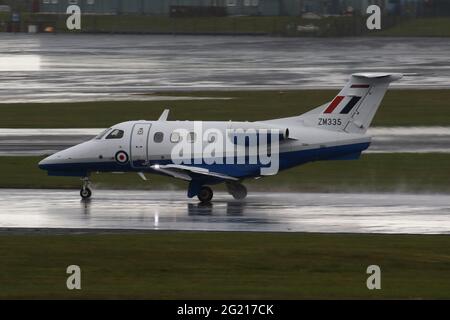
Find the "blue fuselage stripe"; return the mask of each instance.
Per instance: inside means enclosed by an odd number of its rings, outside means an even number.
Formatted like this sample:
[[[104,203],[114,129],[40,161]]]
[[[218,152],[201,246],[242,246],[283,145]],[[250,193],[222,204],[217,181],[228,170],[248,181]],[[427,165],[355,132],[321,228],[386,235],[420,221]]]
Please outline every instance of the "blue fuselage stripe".
[[[85,176],[92,172],[125,172],[129,171],[134,172],[143,172],[156,173],[150,166],[156,164],[164,165],[173,163],[169,160],[153,160],[148,162],[142,167],[136,166],[135,162],[133,167],[129,162],[125,164],[120,164],[114,161],[102,162],[85,162],[53,164],[48,164],[40,165],[40,168],[49,172],[49,175],[66,176]],[[326,147],[315,149],[292,151],[280,153],[278,169],[283,170],[312,161],[326,160],[355,159],[363,150],[367,149],[370,143],[363,143]],[[259,176],[261,167],[269,167],[272,165],[250,164],[236,164],[238,163],[228,164],[224,160],[222,164],[218,163],[214,164],[197,164],[193,161],[193,166],[206,168],[213,172],[219,173],[239,178]]]

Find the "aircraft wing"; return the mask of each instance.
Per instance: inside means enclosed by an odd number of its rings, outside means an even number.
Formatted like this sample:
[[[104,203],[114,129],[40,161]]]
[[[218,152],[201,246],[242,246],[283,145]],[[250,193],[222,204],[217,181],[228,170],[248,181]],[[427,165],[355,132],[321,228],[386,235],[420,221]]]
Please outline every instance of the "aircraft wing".
[[[192,180],[192,174],[194,174],[212,177],[230,181],[237,181],[240,179],[230,176],[219,173],[213,172],[207,169],[191,166],[171,164],[165,165],[160,165],[156,164],[151,166],[152,169],[183,180],[190,181]]]

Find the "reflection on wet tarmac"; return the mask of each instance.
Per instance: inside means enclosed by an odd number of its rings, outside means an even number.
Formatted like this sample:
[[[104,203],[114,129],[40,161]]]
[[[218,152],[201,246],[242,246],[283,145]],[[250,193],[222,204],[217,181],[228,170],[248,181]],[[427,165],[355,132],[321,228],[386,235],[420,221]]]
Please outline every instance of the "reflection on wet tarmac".
[[[112,100],[139,100],[156,98],[137,94],[163,90],[222,89],[233,88],[242,89],[342,87],[352,72],[397,72],[415,74],[417,76],[407,77],[393,87],[449,87],[450,79],[448,53],[450,49],[450,41],[446,38],[384,38],[380,37],[360,38],[286,38],[264,37],[128,35],[46,35],[0,34],[0,92],[3,103],[24,102],[62,102]]]
[[[93,199],[86,201],[80,201],[77,190],[0,190],[0,229],[33,228],[85,229],[160,230],[189,230],[315,232],[382,233],[450,234],[450,197],[446,195],[366,194],[345,194],[253,193],[244,202],[234,201],[228,194],[216,193],[214,203],[206,205],[187,199],[184,192],[96,190]]]

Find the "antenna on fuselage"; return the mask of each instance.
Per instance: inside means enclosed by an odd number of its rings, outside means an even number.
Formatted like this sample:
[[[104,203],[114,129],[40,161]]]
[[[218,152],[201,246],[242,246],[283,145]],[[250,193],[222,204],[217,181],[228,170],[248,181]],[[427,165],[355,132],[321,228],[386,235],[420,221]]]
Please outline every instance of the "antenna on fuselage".
[[[170,110],[169,109],[165,109],[159,118],[158,121],[167,121],[169,114]]]

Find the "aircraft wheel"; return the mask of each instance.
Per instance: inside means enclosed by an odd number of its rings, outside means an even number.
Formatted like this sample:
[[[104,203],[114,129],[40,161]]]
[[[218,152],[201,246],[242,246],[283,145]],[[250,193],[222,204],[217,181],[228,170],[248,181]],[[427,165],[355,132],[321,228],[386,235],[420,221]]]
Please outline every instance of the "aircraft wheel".
[[[247,190],[245,186],[239,183],[234,183],[236,184],[227,184],[228,192],[232,195],[234,199],[239,200],[245,199],[247,195]]]
[[[237,200],[241,200],[246,198],[247,194],[247,190],[245,186],[241,185],[239,186],[241,187],[237,188],[237,191],[232,194],[233,198]]]
[[[210,202],[213,197],[213,192],[211,188],[206,186],[203,186],[197,196],[199,200],[203,203],[207,203]]]
[[[82,189],[81,188],[80,195],[83,199],[89,199],[91,197],[92,193],[92,191],[88,188],[87,187]]]

